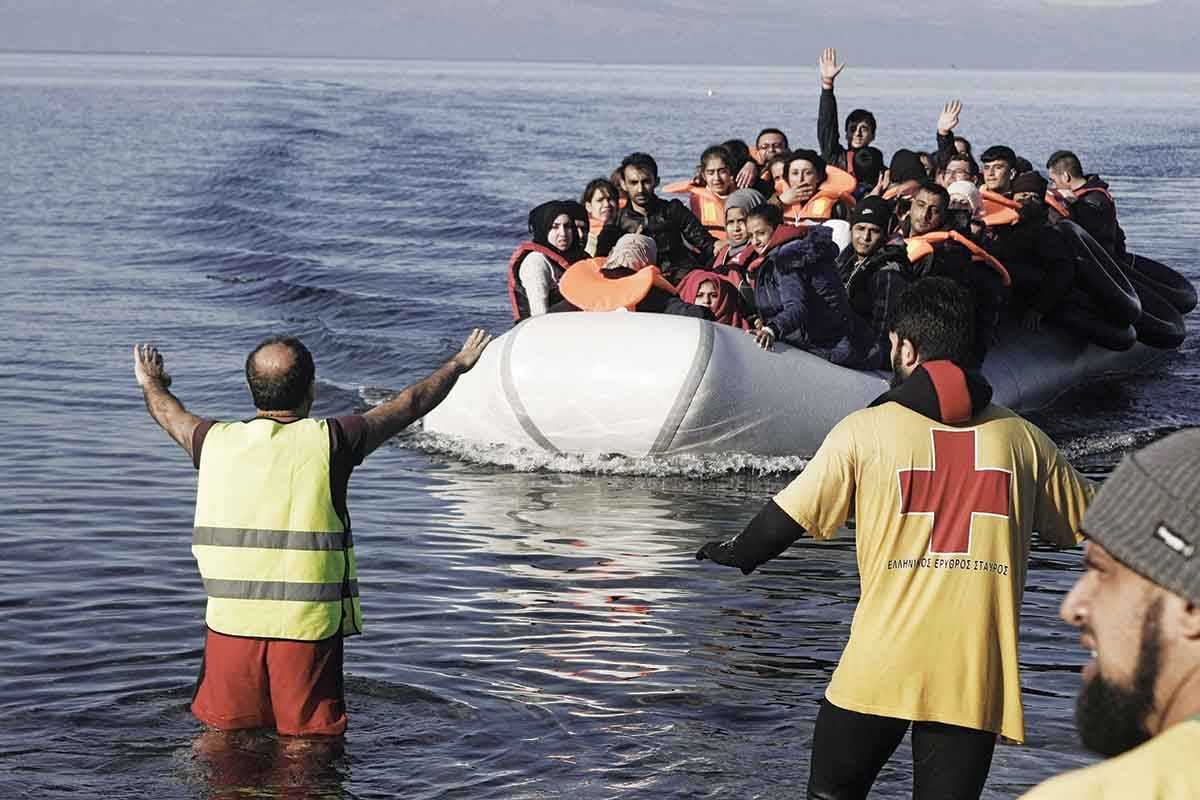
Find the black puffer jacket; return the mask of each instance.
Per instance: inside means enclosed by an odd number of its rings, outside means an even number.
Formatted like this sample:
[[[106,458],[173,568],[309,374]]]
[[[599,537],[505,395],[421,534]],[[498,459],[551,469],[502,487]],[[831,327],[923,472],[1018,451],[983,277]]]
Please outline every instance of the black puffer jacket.
[[[1013,225],[988,228],[991,239],[987,244],[987,250],[1005,265],[1012,280],[1014,294],[1027,306],[1045,315],[1050,314],[1071,291],[1076,271],[1073,252],[1060,231],[1050,225],[1044,207],[1039,205],[1036,210],[1022,209],[1020,221]]]
[[[1084,185],[1075,191],[1078,199],[1070,206],[1071,219],[1082,227],[1120,264],[1125,264],[1127,257],[1125,234],[1118,221],[1116,208],[1108,193],[1109,185],[1097,175],[1088,175]]]
[[[890,348],[889,331],[899,293],[915,278],[904,246],[898,242],[889,242],[865,259],[859,259],[852,247],[847,247],[838,257],[837,268],[848,293],[851,310],[869,326],[873,337],[865,362],[868,367],[882,369],[888,368]]]
[[[630,205],[620,210],[614,223],[601,231],[597,245],[597,256],[607,255],[618,238],[624,234],[641,232],[654,239],[657,249],[657,265],[671,283],[677,285],[688,272],[697,267],[711,262],[716,241],[695,216],[681,201],[656,198],[647,215],[640,214]]]

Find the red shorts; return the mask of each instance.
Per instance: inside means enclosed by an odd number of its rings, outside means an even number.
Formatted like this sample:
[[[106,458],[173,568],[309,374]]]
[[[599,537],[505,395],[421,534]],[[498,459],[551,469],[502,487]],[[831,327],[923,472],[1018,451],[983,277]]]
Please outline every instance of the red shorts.
[[[201,672],[191,707],[192,713],[205,724],[223,730],[270,727],[285,735],[340,735],[347,727],[343,687],[343,637],[339,635],[321,641],[309,642],[227,636],[206,628],[207,632]]]

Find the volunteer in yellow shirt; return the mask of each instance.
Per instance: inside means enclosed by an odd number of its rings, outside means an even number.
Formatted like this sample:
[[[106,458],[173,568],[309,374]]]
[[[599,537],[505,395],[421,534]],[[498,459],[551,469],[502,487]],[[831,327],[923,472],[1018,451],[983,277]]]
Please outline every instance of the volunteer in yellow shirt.
[[[1200,628],[1200,450],[1200,428],[1178,432],[1126,458],[1101,489],[1081,526],[1088,539],[1085,571],[1062,604],[1062,617],[1080,630],[1082,643],[1094,656],[1083,670],[1083,686],[1076,708],[1076,723],[1084,746],[1112,760],[1051,779],[1024,796],[1028,800],[1126,800],[1189,800],[1200,796]]]
[[[991,404],[991,388],[981,377],[958,367],[972,357],[973,316],[969,295],[947,278],[928,278],[908,286],[900,297],[891,334],[894,387],[865,409],[849,415],[831,431],[804,471],[761,510],[742,534],[728,541],[707,543],[696,556],[750,571],[782,552],[805,532],[817,539],[832,539],[853,514],[862,594],[852,622],[850,638],[826,692],[814,731],[809,798],[863,798],[911,725],[915,797],[979,797],[989,770],[997,734],[1019,742],[1024,739],[1018,658],[1018,621],[1032,529],[1050,544],[1070,547],[1093,490],[1041,431],[1006,408]]]

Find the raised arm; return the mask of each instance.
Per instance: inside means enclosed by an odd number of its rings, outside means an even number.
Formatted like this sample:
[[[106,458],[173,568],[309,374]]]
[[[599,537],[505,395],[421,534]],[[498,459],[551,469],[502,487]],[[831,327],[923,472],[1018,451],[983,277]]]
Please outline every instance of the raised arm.
[[[142,390],[147,408],[152,417],[188,454],[192,456],[192,436],[201,419],[186,410],[182,403],[167,390],[172,380],[165,370],[162,356],[156,348],[147,344],[136,344],[133,349],[135,377]]]
[[[956,99],[946,103],[938,118],[936,140],[938,153],[954,151],[954,130],[958,124],[962,106],[961,101]]]
[[[364,415],[367,425],[365,454],[371,453],[390,438],[433,409],[444,400],[460,375],[470,370],[477,362],[492,339],[483,329],[474,329],[468,337],[459,352],[426,378],[406,388],[390,400],[374,408]]]
[[[834,82],[846,65],[837,63],[837,56],[835,48],[826,48],[818,59],[821,92],[818,113],[817,134],[821,157],[829,163],[833,164],[844,151],[840,141],[840,131],[836,98],[834,94]]]

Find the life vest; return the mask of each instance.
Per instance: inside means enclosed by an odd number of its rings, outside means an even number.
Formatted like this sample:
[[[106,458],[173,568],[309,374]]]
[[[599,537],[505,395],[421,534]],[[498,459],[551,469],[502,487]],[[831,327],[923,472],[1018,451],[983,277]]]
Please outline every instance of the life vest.
[[[519,279],[519,268],[525,256],[532,252],[540,253],[565,272],[570,265],[565,257],[548,247],[530,241],[523,243],[516,248],[509,261],[507,273],[509,297],[515,321],[519,321],[528,317],[530,312],[527,295]],[[552,305],[562,298],[555,288],[551,293],[549,305]]]
[[[726,240],[725,225],[725,210],[724,199],[705,187],[697,186],[693,183],[681,181],[666,185],[663,192],[678,194],[689,193],[689,207],[692,212],[711,235],[715,238],[722,241]]]
[[[937,231],[922,235],[906,237],[906,248],[910,263],[915,264],[933,253],[935,245],[952,240],[964,246],[971,254],[971,261],[986,264],[1001,276],[1004,286],[1011,286],[1011,279],[1007,270],[1002,263],[977,244],[957,231]]]
[[[1054,191],[1048,191],[1045,196],[1045,202],[1059,214],[1063,219],[1071,219],[1072,217],[1070,206],[1063,202]],[[1115,199],[1107,189],[1099,186],[1093,186],[1076,190],[1072,190],[1072,194],[1078,199],[1089,193],[1099,193],[1105,196],[1113,204],[1114,212],[1116,207]]]
[[[558,289],[571,304],[585,311],[616,311],[619,307],[631,311],[650,294],[650,289],[657,288],[676,294],[676,289],[662,274],[657,266],[644,266],[638,271],[620,278],[612,278],[604,276],[605,258],[589,258],[572,264],[558,284]]]
[[[856,205],[853,193],[857,187],[857,181],[849,172],[833,166],[826,166],[827,179],[818,186],[816,193],[805,203],[792,203],[783,208],[784,221],[797,224],[807,221],[824,221],[830,219],[840,201],[852,208]],[[776,185],[777,194],[781,194],[790,186],[782,178]]]
[[[1019,220],[1020,203],[1001,194],[985,189],[981,189],[980,194],[983,202],[984,214],[982,218],[983,222],[990,227],[996,227],[1016,224]]]
[[[1071,219],[1071,213],[1069,208],[1059,197],[1054,191],[1048,191],[1045,195],[1044,199],[1046,204],[1056,212],[1064,219]]]
[[[286,425],[266,418],[247,422],[217,423],[209,430],[201,452],[192,548],[208,597],[205,623],[213,630],[226,635],[310,641],[361,632],[362,621],[354,554],[348,515],[344,520],[333,502],[330,471],[329,422],[304,418]]]
[[[631,275],[615,278],[606,277],[602,272],[606,263],[606,258],[593,258],[577,262],[571,266],[563,276],[559,284],[559,290],[565,299],[582,310],[589,311],[612,311],[623,308],[631,311],[646,298],[652,288],[660,288],[672,294],[677,294],[675,287],[663,277],[657,266],[646,266]]]

